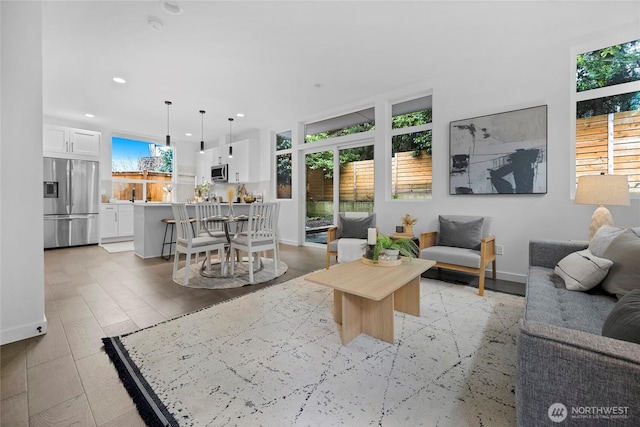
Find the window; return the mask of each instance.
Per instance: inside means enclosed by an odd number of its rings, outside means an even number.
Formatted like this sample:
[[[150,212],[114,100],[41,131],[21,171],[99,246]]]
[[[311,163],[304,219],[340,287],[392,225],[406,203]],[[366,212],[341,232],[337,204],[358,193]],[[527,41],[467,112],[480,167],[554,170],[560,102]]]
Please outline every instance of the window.
[[[404,200],[430,198],[432,189],[432,96],[427,96],[400,103],[394,104],[392,108],[391,126],[392,130],[391,151],[392,156],[391,177],[392,198]]]
[[[292,199],[292,193],[291,186],[292,178],[292,155],[291,151],[292,145],[292,131],[287,131],[276,134],[276,193],[278,199]],[[286,150],[288,152],[281,152]]]
[[[375,112],[374,108],[369,108],[329,119],[312,123],[305,124],[305,143],[310,143],[331,138],[369,131],[375,129]]]
[[[640,39],[576,55],[576,84],[575,88],[576,108],[576,181],[579,176],[604,173],[628,176],[631,193],[640,194]]]
[[[158,201],[171,201],[173,186],[173,148],[151,142],[130,139],[118,137],[112,137],[112,197],[121,200],[131,200],[134,196],[135,200]]]

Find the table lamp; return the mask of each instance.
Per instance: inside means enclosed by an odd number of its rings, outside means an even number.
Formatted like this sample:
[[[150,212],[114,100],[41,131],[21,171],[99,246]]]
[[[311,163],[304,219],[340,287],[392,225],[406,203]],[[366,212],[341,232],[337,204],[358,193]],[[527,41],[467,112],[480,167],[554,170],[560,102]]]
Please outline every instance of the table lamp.
[[[603,205],[613,205],[630,206],[629,188],[627,176],[621,175],[602,175],[587,175],[579,177],[576,192],[574,203],[598,205],[592,216],[589,231],[589,240],[591,240],[598,229],[603,225],[613,225],[613,221],[610,211]]]

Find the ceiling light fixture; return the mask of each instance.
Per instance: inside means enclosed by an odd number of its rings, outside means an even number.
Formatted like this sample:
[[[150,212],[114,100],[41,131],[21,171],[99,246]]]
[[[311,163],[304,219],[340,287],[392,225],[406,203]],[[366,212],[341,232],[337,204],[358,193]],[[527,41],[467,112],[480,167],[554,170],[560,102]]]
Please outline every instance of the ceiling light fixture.
[[[172,102],[170,101],[164,101],[167,106],[167,130],[166,141],[165,145],[168,147],[171,145],[169,127],[169,108],[172,104]]]
[[[87,113],[86,112],[85,117],[92,118],[96,117],[92,114],[88,113]]]
[[[244,117],[245,115],[242,113],[237,113],[236,116],[240,118]]]
[[[162,7],[167,13],[175,15],[179,15],[182,14],[183,10],[181,6],[177,3],[172,1],[163,1],[162,3]]]
[[[231,144],[232,142],[232,122],[235,120],[232,118],[228,118],[230,131],[229,134],[229,149],[228,156],[229,158],[233,158],[233,153]]]
[[[113,81],[117,83],[123,84],[126,83],[126,80],[120,77],[113,77]]]
[[[200,110],[201,118],[201,133],[200,152],[202,154],[204,154],[204,147],[203,128],[203,120],[205,112],[204,110]]]

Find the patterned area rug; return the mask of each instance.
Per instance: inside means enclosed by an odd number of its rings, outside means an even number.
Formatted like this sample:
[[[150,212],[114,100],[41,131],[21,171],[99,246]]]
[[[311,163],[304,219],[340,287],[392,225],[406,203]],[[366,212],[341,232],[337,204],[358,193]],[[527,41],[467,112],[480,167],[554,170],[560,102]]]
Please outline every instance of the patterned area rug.
[[[296,426],[318,425],[329,426],[399,426],[438,425],[511,426],[516,424],[514,386],[515,380],[516,339],[524,298],[488,291],[480,298],[473,288],[426,279],[421,280],[421,318],[395,312],[395,343],[391,345],[362,334],[345,347],[341,345],[338,325],[332,321],[333,296],[330,289],[307,282],[300,277],[125,336],[104,339],[105,348],[148,425],[218,426],[235,425]]]
[[[179,269],[177,277],[174,281],[180,285],[192,288],[213,289],[224,289],[235,288],[250,285],[249,278],[248,263],[245,256],[242,262],[236,262],[233,277],[221,276],[219,263],[213,261],[211,277],[204,277],[200,272],[202,261],[197,264],[193,263],[190,268],[188,284],[184,285],[184,268]],[[273,269],[273,259],[267,258],[261,258],[261,266],[254,270],[254,284],[262,283],[271,280],[284,274],[288,269],[288,265],[280,260],[278,266],[277,276],[274,276]]]

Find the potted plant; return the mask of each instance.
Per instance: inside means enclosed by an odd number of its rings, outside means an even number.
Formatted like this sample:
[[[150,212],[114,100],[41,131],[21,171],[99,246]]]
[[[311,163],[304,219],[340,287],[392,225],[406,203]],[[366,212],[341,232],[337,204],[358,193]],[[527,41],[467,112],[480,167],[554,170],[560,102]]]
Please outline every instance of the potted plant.
[[[394,239],[390,237],[379,233],[373,252],[373,260],[376,261],[381,253],[385,253],[393,258],[395,251],[395,260],[400,255],[410,258],[415,258],[419,250],[419,249],[415,242],[411,239],[406,238]]]

